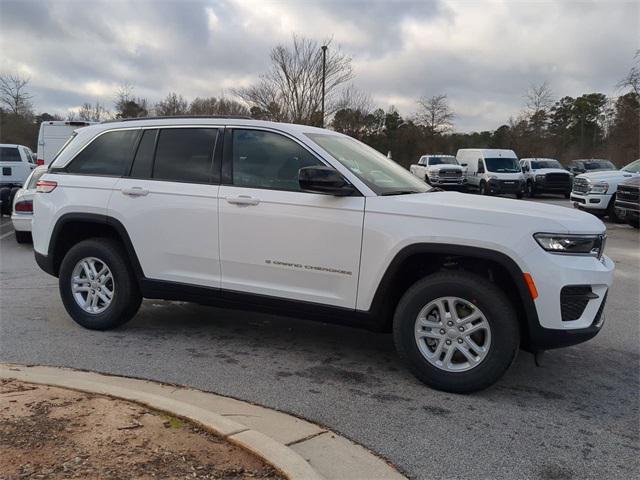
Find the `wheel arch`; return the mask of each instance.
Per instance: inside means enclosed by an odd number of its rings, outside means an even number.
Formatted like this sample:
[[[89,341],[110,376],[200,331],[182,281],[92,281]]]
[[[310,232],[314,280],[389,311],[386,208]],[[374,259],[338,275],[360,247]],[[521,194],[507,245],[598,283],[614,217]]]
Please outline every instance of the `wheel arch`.
[[[106,215],[83,213],[67,213],[58,219],[52,231],[51,239],[49,244],[48,255],[53,275],[58,276],[62,260],[69,249],[80,241],[90,238],[101,237],[108,237],[118,240],[123,246],[136,276],[138,281],[145,276],[130,238],[124,226],[116,219]]]
[[[514,260],[504,253],[495,250],[479,247],[432,243],[421,243],[404,247],[392,260],[378,285],[371,304],[370,311],[378,329],[389,331],[394,310],[402,295],[410,285],[427,275],[449,269],[460,269],[480,273],[500,286],[509,298],[517,312],[522,338],[522,343],[525,347],[529,342],[529,334],[532,325],[538,325],[538,315],[522,270]]]

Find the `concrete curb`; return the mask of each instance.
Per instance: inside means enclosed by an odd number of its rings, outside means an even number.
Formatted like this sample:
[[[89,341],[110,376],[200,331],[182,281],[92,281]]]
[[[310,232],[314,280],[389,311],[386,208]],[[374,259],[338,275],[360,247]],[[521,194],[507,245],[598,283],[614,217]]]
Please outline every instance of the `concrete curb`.
[[[176,387],[148,381],[55,367],[31,366],[0,364],[0,378],[43,384],[115,397],[145,405],[195,422],[262,458],[291,480],[372,479],[405,479],[397,470],[361,446],[319,426],[284,413],[225,397],[188,388]]]

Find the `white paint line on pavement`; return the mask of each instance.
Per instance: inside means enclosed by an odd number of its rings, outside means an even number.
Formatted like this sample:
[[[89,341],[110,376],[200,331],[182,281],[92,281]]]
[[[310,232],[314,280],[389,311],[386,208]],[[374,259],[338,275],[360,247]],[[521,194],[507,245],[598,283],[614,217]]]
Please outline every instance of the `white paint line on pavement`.
[[[0,235],[0,240],[4,239],[4,238],[8,237],[14,233],[14,230],[11,230],[11,231],[2,235]]]

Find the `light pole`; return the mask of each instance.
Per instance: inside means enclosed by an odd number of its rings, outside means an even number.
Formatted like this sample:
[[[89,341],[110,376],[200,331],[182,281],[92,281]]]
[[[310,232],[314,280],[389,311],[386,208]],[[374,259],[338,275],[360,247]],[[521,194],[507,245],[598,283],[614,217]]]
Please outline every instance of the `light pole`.
[[[328,47],[325,45],[321,46],[323,58],[322,59],[322,102],[321,107],[322,121],[321,125],[324,129],[325,115],[325,90],[326,68],[326,52]]]

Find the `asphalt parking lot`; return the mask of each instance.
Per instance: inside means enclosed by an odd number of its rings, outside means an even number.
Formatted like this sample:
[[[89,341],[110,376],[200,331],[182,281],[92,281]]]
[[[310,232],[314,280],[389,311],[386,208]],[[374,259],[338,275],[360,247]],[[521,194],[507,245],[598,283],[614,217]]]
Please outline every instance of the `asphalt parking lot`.
[[[362,444],[391,461],[410,477],[430,479],[459,478],[538,478],[542,479],[629,478],[640,476],[639,406],[640,338],[640,235],[630,226],[608,224],[607,254],[617,263],[615,283],[609,295],[604,330],[588,343],[547,353],[542,366],[536,368],[532,355],[522,352],[504,379],[491,389],[475,394],[462,396],[433,391],[412,378],[396,357],[391,336],[336,326],[174,302],[145,301],[136,319],[112,332],[93,332],[80,328],[67,315],[58,296],[57,280],[38,270],[30,246],[15,243],[7,217],[0,226],[0,361],[28,364],[60,365],[181,384],[246,400],[292,413],[329,427]],[[540,200],[567,206],[569,201],[557,198]]]

